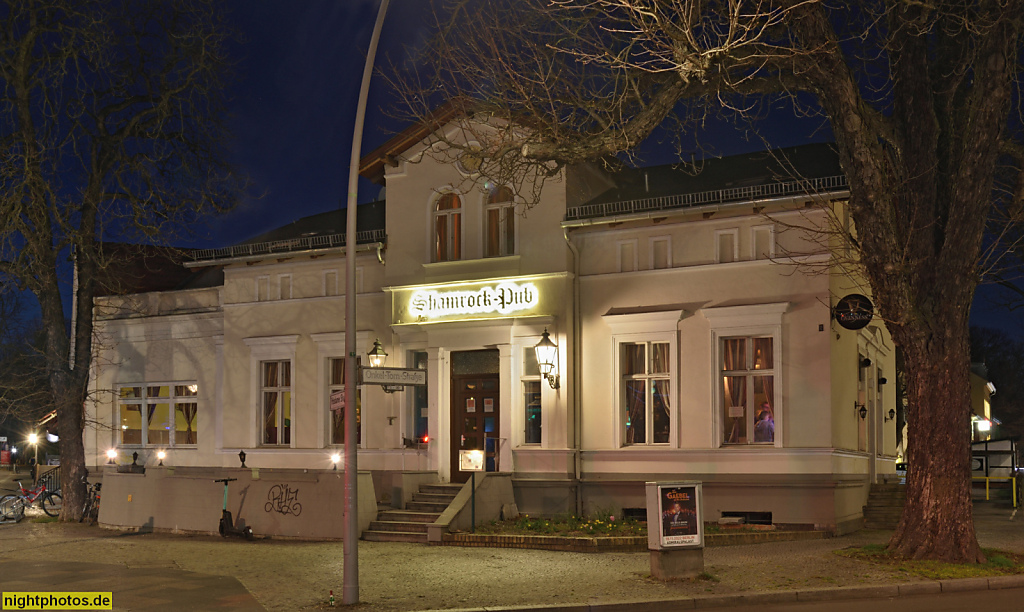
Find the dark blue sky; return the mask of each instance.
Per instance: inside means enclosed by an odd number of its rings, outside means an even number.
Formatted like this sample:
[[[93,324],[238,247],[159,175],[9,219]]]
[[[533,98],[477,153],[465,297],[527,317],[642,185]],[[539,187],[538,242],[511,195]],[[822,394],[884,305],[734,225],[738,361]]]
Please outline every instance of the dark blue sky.
[[[212,220],[193,242],[192,246],[222,246],[233,244],[305,216],[337,208],[346,193],[352,131],[361,73],[379,0],[304,0],[296,3],[277,0],[225,0],[229,18],[243,39],[233,47],[238,77],[232,88],[231,148],[234,161],[252,180],[251,194],[234,212]],[[405,64],[415,60],[417,50],[429,36],[433,2],[426,0],[392,0],[384,26],[376,65]],[[364,155],[404,126],[386,115],[391,96],[381,78],[375,78],[371,87],[362,148]],[[763,124],[764,136],[777,147],[830,139],[829,133],[820,120],[795,121],[789,111]],[[972,323],[998,328],[1024,339],[1024,319],[996,305],[994,292],[982,287],[972,312]],[[742,130],[712,129],[715,152],[726,155],[763,148],[760,140],[747,141]],[[672,149],[653,142],[644,148],[644,164],[673,162]],[[364,180],[360,186],[359,202],[374,200],[380,189]]]

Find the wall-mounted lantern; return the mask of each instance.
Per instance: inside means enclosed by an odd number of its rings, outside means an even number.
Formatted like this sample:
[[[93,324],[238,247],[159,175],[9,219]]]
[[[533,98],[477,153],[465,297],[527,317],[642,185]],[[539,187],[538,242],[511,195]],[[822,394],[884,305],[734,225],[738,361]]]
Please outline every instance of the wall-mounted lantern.
[[[555,370],[557,362],[557,345],[553,343],[550,339],[547,329],[545,328],[541,339],[535,347],[534,347],[539,369],[541,374],[547,381],[552,389],[559,389],[559,376]]]
[[[862,420],[866,418],[867,413],[867,409],[865,405],[855,401],[855,412],[859,415]]]

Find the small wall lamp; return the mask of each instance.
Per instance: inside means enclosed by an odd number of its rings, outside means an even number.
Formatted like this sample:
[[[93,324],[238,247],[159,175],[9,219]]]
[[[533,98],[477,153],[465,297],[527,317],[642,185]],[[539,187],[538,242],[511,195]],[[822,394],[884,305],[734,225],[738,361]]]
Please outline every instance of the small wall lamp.
[[[166,455],[165,451],[161,450],[157,452],[157,456],[159,460],[158,466],[163,466],[163,461],[166,456]]]
[[[245,451],[241,449],[238,455],[241,463],[241,468],[245,468],[247,467],[245,463],[246,455]]]
[[[871,366],[872,362],[873,361],[869,358],[864,357],[860,361],[860,367],[863,368],[867,368]]]
[[[895,409],[891,408],[890,409],[887,414],[888,415],[885,419],[886,421],[890,421],[895,419],[896,413]]]
[[[331,460],[333,465],[333,470],[337,472],[337,466],[341,458],[339,453],[333,453],[330,457]]]
[[[560,387],[558,374],[554,371],[557,363],[557,345],[551,341],[547,329],[545,328],[541,339],[534,348],[541,375],[546,379],[552,389],[557,389]]]
[[[866,419],[867,411],[866,406],[855,401],[855,412],[859,415],[861,419]]]
[[[115,449],[109,449],[106,454],[107,454],[108,460],[107,464],[112,465],[116,464],[117,452]]]

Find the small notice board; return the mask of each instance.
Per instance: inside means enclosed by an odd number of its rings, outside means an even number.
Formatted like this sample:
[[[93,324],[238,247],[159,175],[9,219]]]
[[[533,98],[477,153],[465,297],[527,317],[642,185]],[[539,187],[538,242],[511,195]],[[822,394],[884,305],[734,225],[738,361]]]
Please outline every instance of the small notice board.
[[[702,497],[702,484],[698,482],[684,482],[666,483],[646,482],[649,546],[650,550],[661,550],[677,548],[704,548]]]

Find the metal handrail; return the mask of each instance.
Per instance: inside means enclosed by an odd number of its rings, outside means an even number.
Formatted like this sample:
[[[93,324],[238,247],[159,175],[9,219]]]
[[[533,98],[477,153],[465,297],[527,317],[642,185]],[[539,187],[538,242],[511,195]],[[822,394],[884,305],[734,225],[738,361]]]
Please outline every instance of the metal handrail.
[[[848,182],[845,175],[834,176],[766,184],[706,191],[700,192],[586,205],[567,209],[566,220],[614,216],[633,213],[684,208],[740,201],[753,201],[790,195],[811,194],[848,189]]]
[[[244,244],[212,249],[197,249],[193,251],[194,261],[214,261],[254,255],[266,255],[318,249],[344,247],[346,240],[345,234],[324,234],[291,239]],[[386,234],[385,229],[377,229],[356,232],[356,244],[365,243],[381,242],[385,240]]]

